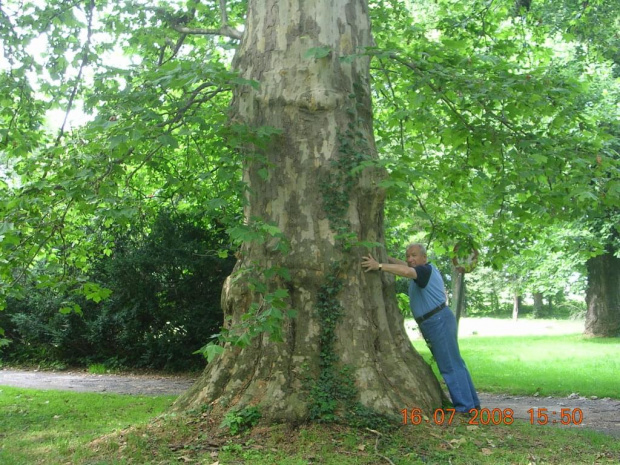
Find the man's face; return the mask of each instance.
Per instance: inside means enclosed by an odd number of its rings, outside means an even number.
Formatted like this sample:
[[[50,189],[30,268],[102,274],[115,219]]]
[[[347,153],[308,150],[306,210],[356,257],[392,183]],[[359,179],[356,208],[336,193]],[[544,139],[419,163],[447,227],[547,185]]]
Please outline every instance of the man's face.
[[[410,267],[414,267],[419,265],[423,265],[427,263],[427,255],[422,253],[418,246],[413,246],[406,250],[406,261]]]

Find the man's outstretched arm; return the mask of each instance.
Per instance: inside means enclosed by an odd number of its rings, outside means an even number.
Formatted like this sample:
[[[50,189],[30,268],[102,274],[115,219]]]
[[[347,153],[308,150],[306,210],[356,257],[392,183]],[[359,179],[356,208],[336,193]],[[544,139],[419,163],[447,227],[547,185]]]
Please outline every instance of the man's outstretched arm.
[[[395,263],[382,264],[378,262],[369,254],[367,257],[363,257],[362,262],[362,266],[365,270],[365,272],[372,271],[385,271],[393,274],[411,279],[417,279],[417,274],[415,269],[410,267],[406,263],[399,260]]]

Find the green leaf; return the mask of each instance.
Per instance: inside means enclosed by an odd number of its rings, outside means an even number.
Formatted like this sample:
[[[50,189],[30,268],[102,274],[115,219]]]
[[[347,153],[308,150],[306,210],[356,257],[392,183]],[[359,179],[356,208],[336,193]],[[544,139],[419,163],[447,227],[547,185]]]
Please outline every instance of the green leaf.
[[[246,332],[239,336],[235,342],[234,340],[234,344],[239,347],[244,348],[249,346],[251,342],[251,338],[249,334]]]
[[[168,147],[172,149],[178,148],[179,144],[176,138],[173,136],[169,134],[161,134],[157,139],[163,146]]]
[[[87,299],[98,303],[107,298],[113,293],[110,289],[104,288],[95,283],[87,283],[83,285],[82,292]]]
[[[291,277],[289,269],[284,267],[279,267],[276,272],[280,277],[287,281],[291,281]]]
[[[69,314],[73,312],[80,315],[82,314],[82,310],[80,305],[76,304],[71,305],[71,304],[65,306],[60,308],[59,311],[62,314]]]
[[[12,231],[14,228],[14,224],[12,223],[4,222],[0,222],[0,235],[1,235],[9,231]]]
[[[192,353],[202,355],[206,358],[209,363],[218,355],[222,354],[225,349],[221,346],[219,344],[211,342],[204,346],[200,349]]]
[[[275,237],[282,234],[281,230],[277,226],[268,224],[264,224],[263,226],[262,224],[262,229],[270,235]]]
[[[117,148],[119,146],[126,143],[128,139],[127,135],[121,134],[119,135],[113,136],[109,138],[109,145],[111,149]]]
[[[260,89],[260,84],[258,81],[254,80],[250,80],[239,77],[234,77],[236,78],[232,79],[232,83],[239,85],[247,85],[251,87],[256,90]]]
[[[282,299],[289,297],[289,293],[288,290],[284,289],[277,289],[277,290],[272,293],[272,294],[275,298]]]
[[[307,50],[304,55],[304,58],[313,58],[318,59],[327,57],[331,55],[332,51],[330,47],[315,47]]]
[[[209,200],[207,204],[209,208],[215,210],[220,208],[226,206],[228,202],[225,199],[221,198],[217,198]]]

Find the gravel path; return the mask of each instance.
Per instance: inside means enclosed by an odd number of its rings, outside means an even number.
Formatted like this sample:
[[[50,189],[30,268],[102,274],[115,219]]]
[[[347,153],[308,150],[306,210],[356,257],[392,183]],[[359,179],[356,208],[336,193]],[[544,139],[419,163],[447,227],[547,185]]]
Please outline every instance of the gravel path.
[[[188,376],[118,375],[101,375],[78,372],[55,372],[0,369],[0,386],[4,385],[24,388],[65,390],[77,392],[91,392],[157,396],[162,395],[178,395],[188,389],[196,379]]]
[[[501,410],[495,412],[495,422],[503,422],[504,409],[513,409],[515,419],[520,419],[532,424],[532,414],[534,415],[533,427],[543,427],[536,422],[538,418],[544,419],[544,414],[548,415],[547,426],[557,426],[586,429],[591,429],[620,438],[620,400],[606,398],[600,399],[585,398],[575,395],[564,398],[498,395],[481,393],[480,397],[483,408],[487,408],[491,414],[495,408]],[[119,375],[99,375],[76,372],[50,372],[13,370],[5,369],[0,371],[0,394],[2,385],[25,388],[66,390],[80,392],[114,393],[136,395],[179,395],[193,384],[196,378],[185,376]],[[569,419],[570,425],[562,426],[562,409],[572,416],[563,418]],[[488,415],[482,421],[487,421]],[[533,409],[532,413],[527,411]]]
[[[590,429],[620,438],[620,400],[607,398],[587,398],[574,394],[568,397],[535,397],[486,394],[480,396],[482,407],[490,410],[499,409],[503,412],[507,408],[514,410],[514,418],[521,419],[536,427],[541,427],[538,421],[547,425],[573,428]],[[570,424],[562,426],[562,420]],[[498,413],[496,418],[500,418]]]

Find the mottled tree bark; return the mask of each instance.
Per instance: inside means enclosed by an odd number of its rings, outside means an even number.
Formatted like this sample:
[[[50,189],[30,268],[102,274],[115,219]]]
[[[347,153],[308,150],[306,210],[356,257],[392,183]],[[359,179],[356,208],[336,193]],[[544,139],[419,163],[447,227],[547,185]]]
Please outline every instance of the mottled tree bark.
[[[402,408],[416,406],[428,411],[441,406],[442,392],[430,368],[411,347],[395,298],[394,281],[390,276],[376,272],[364,273],[359,263],[366,250],[361,247],[346,248],[338,238],[344,225],[356,241],[384,242],[383,210],[385,193],[377,186],[383,173],[375,168],[366,168],[353,178],[343,172],[340,160],[353,154],[372,161],[377,156],[373,136],[368,57],[340,60],[373,44],[366,0],[331,0],[305,1],[250,0],[245,31],[234,64],[242,77],[260,82],[260,88],[245,87],[236,92],[232,105],[232,121],[255,128],[267,125],[283,131],[265,147],[248,148],[244,170],[247,192],[246,221],[255,218],[278,225],[291,246],[286,255],[274,250],[274,242],[244,245],[234,273],[225,283],[222,299],[225,314],[231,316],[233,325],[260,296],[251,289],[242,271],[281,265],[290,271],[291,281],[273,277],[268,283],[270,289],[287,288],[290,307],[298,311],[297,318],[286,321],[281,344],[270,341],[268,335],[259,336],[247,349],[231,348],[211,362],[198,382],[175,403],[178,409],[192,408],[207,404],[225,409],[260,404],[263,416],[276,421],[296,422],[308,419],[308,379],[316,379],[321,369],[319,336],[323,322],[317,315],[317,298],[331,272],[344,283],[334,304],[342,307],[343,315],[336,325],[335,351],[339,365],[350,366],[361,404],[383,414],[398,415]],[[354,182],[349,190],[332,182],[344,176]],[[325,56],[307,58],[307,50],[321,47]],[[333,215],[344,195],[345,207],[338,219]],[[378,259],[388,261],[384,250],[378,249]],[[257,150],[264,160],[252,156],[251,150]]]
[[[609,249],[605,254],[589,259],[587,263],[588,283],[586,295],[587,309],[584,334],[591,336],[608,337],[615,337],[620,336],[620,260]]]

